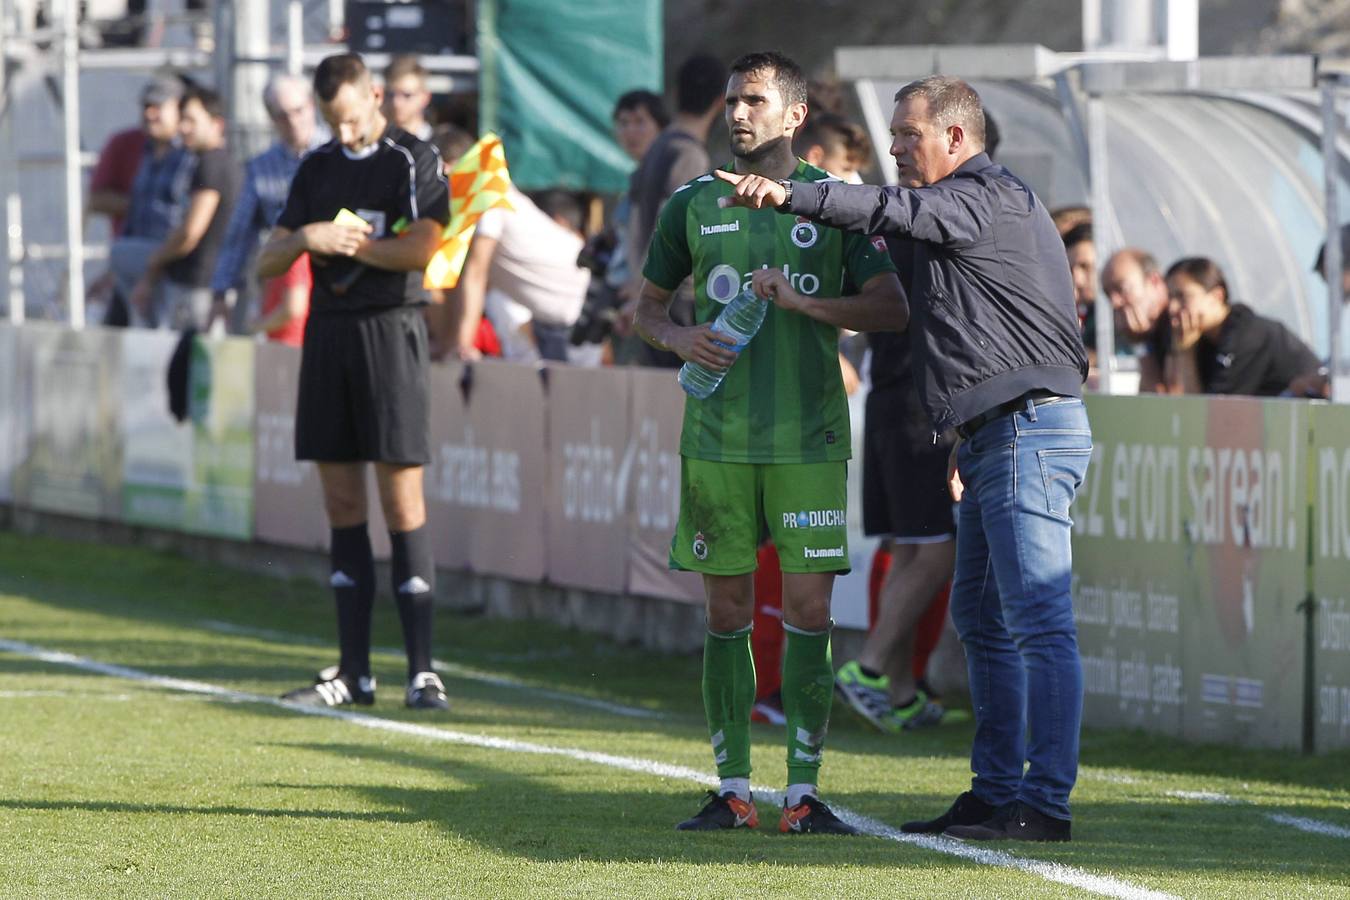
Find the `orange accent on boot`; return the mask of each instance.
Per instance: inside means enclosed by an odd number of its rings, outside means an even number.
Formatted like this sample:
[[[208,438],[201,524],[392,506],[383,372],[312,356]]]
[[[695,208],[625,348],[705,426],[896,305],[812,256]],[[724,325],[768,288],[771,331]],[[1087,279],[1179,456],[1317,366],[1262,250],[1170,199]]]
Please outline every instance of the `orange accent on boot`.
[[[803,803],[793,807],[784,807],[779,825],[780,832],[785,833],[800,831],[802,820],[811,814],[811,809],[807,804]]]
[[[730,808],[737,818],[733,827],[743,827],[756,828],[758,824],[757,810],[753,802],[742,800],[737,797],[730,797],[727,801]]]

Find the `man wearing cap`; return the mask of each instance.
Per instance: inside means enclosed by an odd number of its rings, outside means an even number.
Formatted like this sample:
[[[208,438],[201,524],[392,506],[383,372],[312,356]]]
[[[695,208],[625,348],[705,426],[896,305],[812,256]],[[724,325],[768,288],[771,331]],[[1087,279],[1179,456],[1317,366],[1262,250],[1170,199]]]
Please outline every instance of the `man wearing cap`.
[[[117,192],[113,160],[109,160],[106,170],[102,156],[91,184],[90,210],[110,215],[121,228],[110,249],[110,264],[116,292],[124,303],[128,299],[154,251],[179,221],[195,161],[181,145],[179,138],[179,103],[184,91],[184,83],[173,74],[154,77],[141,93],[143,149],[127,194]],[[119,135],[109,142],[110,149]]]

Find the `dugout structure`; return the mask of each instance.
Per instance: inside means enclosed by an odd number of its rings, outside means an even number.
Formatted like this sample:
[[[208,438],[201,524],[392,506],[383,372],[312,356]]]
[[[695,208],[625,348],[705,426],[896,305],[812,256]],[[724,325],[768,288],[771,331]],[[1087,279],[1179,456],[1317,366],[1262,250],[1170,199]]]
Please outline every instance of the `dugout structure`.
[[[1138,53],[1056,53],[1037,45],[846,47],[835,52],[839,77],[853,83],[885,177],[893,183],[896,169],[886,153],[893,94],[906,81],[939,72],[971,80],[1002,132],[997,159],[1027,180],[1049,208],[1083,205],[1092,208],[1099,266],[1112,252],[1130,244],[1151,251],[1164,267],[1181,256],[1207,255],[1226,271],[1235,298],[1284,323],[1320,355],[1342,365],[1349,352],[1336,274],[1325,283],[1312,269],[1318,248],[1346,214],[1350,189],[1350,144],[1346,139],[1344,104],[1350,79],[1333,65],[1310,56],[1227,57],[1169,60]],[[1110,303],[1098,292],[1095,323],[1104,393],[1130,393],[1138,388],[1130,359],[1115,354]],[[1338,253],[1327,264],[1340,272],[1339,244],[1331,240]],[[1337,397],[1346,397],[1345,378],[1337,383]]]

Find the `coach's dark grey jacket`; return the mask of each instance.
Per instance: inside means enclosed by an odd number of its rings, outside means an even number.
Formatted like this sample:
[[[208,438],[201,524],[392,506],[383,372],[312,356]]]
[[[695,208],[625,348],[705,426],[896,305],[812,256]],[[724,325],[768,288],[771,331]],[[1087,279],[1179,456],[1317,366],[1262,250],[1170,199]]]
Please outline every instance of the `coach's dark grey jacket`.
[[[935,184],[915,189],[844,184],[837,182],[795,183],[787,211],[850,231],[913,239],[917,243],[915,275],[909,300],[914,371],[918,389],[935,431],[946,430],[1035,388],[1078,397],[1087,371],[1087,359],[1077,320],[1072,282],[1063,243],[1044,207],[1025,183],[981,153]]]

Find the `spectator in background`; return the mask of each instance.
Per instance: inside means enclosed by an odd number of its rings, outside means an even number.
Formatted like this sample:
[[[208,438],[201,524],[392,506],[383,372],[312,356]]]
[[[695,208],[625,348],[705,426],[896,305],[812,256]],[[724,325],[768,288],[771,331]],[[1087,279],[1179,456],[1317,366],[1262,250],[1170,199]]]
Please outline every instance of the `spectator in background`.
[[[629,245],[633,214],[630,194],[626,190],[615,203],[605,227],[586,242],[578,263],[591,270],[592,276],[583,309],[577,320],[572,339],[574,346],[602,345],[601,354],[610,348],[608,343],[624,292],[632,280],[629,264]],[[638,89],[626,92],[616,102],[612,116],[616,142],[635,163],[640,162],[670,120],[664,100],[652,91]]]
[[[839,115],[812,112],[803,129],[794,136],[794,151],[799,158],[847,182],[862,183],[860,171],[867,166],[872,152],[871,142],[863,128]]]
[[[1096,296],[1097,271],[1093,227],[1090,219],[1077,223],[1061,234],[1063,240],[1073,282],[1075,301],[1080,327],[1084,329],[1085,342],[1090,350],[1095,344],[1095,336],[1089,324],[1095,320],[1094,312]]]
[[[1342,301],[1350,301],[1350,225],[1342,225],[1339,234],[1341,248],[1342,276]],[[1313,270],[1318,273],[1324,281],[1328,281],[1328,275],[1326,261],[1326,244],[1324,243],[1319,247]]]
[[[101,151],[90,181],[86,220],[90,214],[108,216],[110,228],[110,240],[114,240],[121,234],[125,217],[130,205],[131,191],[139,168],[153,120],[157,121],[161,114],[160,106],[142,104],[142,125],[117,132],[108,139]],[[124,296],[113,289],[113,278],[110,270],[89,288],[90,296],[100,296],[106,305],[104,325],[120,327],[129,325],[129,316]],[[143,93],[143,101],[151,88],[148,84]],[[174,101],[173,114],[178,110]]]
[[[560,190],[542,191],[532,199],[512,186],[509,196],[511,209],[495,208],[484,213],[478,222],[458,285],[445,304],[446,333],[455,336],[455,354],[462,359],[476,359],[481,352],[474,347],[482,316],[489,316],[506,358],[567,361],[570,332],[585,299],[590,273],[576,262],[584,244],[582,206],[574,194]]]
[[[110,247],[110,272],[113,277],[113,299],[110,304],[111,324],[129,324],[131,317],[128,300],[151,255],[179,221],[195,158],[182,147],[179,135],[179,104],[185,86],[178,77],[162,75],[150,80],[141,93],[144,140],[140,161],[131,184],[119,232]],[[100,181],[102,188],[90,201],[96,211],[111,213],[120,206],[106,182]]]
[[[1301,375],[1290,384],[1290,393],[1294,396],[1326,399],[1330,399],[1331,379],[1331,367],[1329,362],[1314,371]],[[1342,303],[1350,302],[1350,225],[1344,225],[1339,232],[1340,237],[1342,266]],[[1314,269],[1329,285],[1329,279],[1326,263],[1326,243],[1319,247]],[[1331,339],[1331,351],[1333,355],[1339,351],[1339,335],[1333,335]]]
[[[1265,396],[1277,396],[1286,392],[1297,377],[1317,370],[1320,363],[1309,348],[1278,321],[1258,315],[1247,305],[1231,302],[1224,273],[1216,263],[1205,257],[1188,257],[1173,264],[1165,275],[1170,299],[1170,315],[1173,343],[1167,362],[1166,379],[1171,392]]]
[[[1050,212],[1051,219],[1058,233],[1063,237],[1071,230],[1080,224],[1092,222],[1092,213],[1089,207],[1081,206],[1067,206],[1055,209]]]
[[[394,124],[421,140],[430,141],[433,129],[425,114],[431,102],[431,94],[427,85],[428,74],[414,53],[394,56],[384,73],[384,90],[385,114]]]
[[[658,95],[648,90],[636,89],[623,94],[616,102],[613,113],[613,121],[616,141],[628,156],[639,164],[653,144],[671,121],[663,99]]]
[[[616,103],[613,117],[616,140],[629,157],[640,164],[671,121],[665,104],[660,96],[644,89],[626,92]],[[620,297],[636,276],[630,267],[633,256],[646,252],[642,247],[630,252],[634,224],[632,192],[626,192],[619,198],[611,218],[613,242],[605,277],[606,282]]]
[[[273,77],[263,91],[263,101],[273,124],[276,139],[270,147],[247,162],[241,188],[229,217],[211,282],[214,301],[213,318],[227,315],[231,290],[235,292],[235,303],[243,296],[250,262],[264,233],[271,229],[285,204],[291,181],[303,155],[324,141],[328,134],[317,125],[311,85],[301,76],[281,74]],[[262,315],[270,324],[264,331],[284,326],[287,320],[277,310],[300,310],[296,302],[284,303],[270,281],[265,287]],[[303,254],[284,277],[293,286],[308,279],[309,259]],[[236,310],[236,325],[248,320],[241,308]],[[250,330],[258,331],[259,319],[250,324]]]
[[[705,145],[711,125],[721,114],[728,75],[725,64],[708,55],[694,55],[679,67],[676,80],[676,113],[673,121],[655,140],[632,176],[629,193],[632,209],[627,256],[630,281],[621,291],[624,304],[617,327],[625,334],[631,333],[647,251],[657,218],[667,199],[682,185],[708,172],[712,165]],[[676,368],[683,364],[675,353],[658,350],[638,339],[625,343],[616,357],[620,362]],[[671,317],[678,325],[693,325],[693,292],[686,285],[677,291],[671,306]]]
[[[1168,289],[1158,263],[1152,255],[1138,248],[1125,248],[1112,255],[1102,270],[1101,285],[1113,308],[1115,332],[1122,345],[1119,349],[1134,353],[1138,360],[1140,376],[1139,393],[1167,392],[1163,372],[1170,345],[1171,336],[1168,313]]]
[[[159,130],[170,133],[177,133],[177,95],[162,103],[151,103],[161,94],[156,87],[157,79],[142,91],[142,125],[115,133],[109,138],[101,151],[90,179],[88,213],[106,215],[110,221],[111,234],[114,239],[121,234],[125,218],[130,206],[132,189],[147,142],[154,131]],[[162,80],[178,85],[177,79],[167,78]],[[161,124],[168,107],[168,120]]]
[[[180,130],[185,147],[198,158],[189,186],[188,204],[182,220],[150,256],[146,268],[131,295],[131,305],[154,327],[166,328],[205,327],[212,306],[210,279],[240,182],[240,172],[225,147],[226,126],[223,99],[211,89],[195,87],[185,93],[180,103]]]

